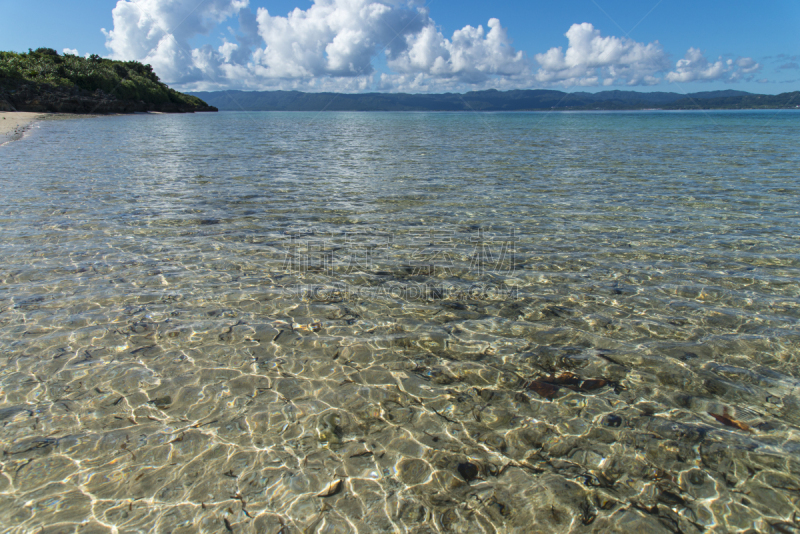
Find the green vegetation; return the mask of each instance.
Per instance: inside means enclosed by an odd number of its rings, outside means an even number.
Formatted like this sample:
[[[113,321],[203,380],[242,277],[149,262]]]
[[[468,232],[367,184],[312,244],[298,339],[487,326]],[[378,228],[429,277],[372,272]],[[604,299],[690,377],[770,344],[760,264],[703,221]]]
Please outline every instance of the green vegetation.
[[[150,65],[144,65],[135,61],[118,61],[106,59],[94,54],[87,58],[71,55],[60,55],[57,51],[47,48],[40,48],[26,53],[0,52],[0,88],[18,86],[23,83],[32,84],[41,88],[48,87],[58,89],[77,89],[88,92],[102,91],[119,99],[127,101],[139,101],[149,104],[160,105],[169,103],[189,107],[206,107],[205,102],[194,96],[179,93],[160,81]]]

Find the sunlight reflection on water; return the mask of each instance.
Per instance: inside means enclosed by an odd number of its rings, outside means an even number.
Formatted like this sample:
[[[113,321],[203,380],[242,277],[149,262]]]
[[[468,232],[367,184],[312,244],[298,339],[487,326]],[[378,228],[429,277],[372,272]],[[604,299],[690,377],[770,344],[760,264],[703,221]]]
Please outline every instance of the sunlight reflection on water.
[[[237,113],[130,116],[44,122],[27,138],[0,148],[0,327],[0,439],[4,451],[0,476],[0,520],[11,532],[82,525],[101,531],[192,531],[313,532],[743,531],[796,528],[800,413],[798,245],[798,113],[449,113]]]

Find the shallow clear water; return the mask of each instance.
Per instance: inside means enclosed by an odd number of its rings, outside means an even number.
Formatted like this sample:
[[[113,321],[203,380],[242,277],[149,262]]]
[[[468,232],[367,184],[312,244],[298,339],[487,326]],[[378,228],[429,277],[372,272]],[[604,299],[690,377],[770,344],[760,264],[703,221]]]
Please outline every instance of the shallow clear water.
[[[672,532],[794,531],[800,527],[800,184],[800,115],[796,112],[719,112],[711,113],[356,114],[246,113],[129,116],[41,122],[23,140],[0,147],[0,523],[5,531],[156,532]]]

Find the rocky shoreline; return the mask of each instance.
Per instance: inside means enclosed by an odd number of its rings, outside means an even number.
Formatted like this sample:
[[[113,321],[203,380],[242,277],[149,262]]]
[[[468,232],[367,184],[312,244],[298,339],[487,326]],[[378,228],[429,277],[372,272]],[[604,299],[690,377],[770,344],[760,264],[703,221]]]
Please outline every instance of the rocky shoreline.
[[[217,108],[213,106],[192,106],[173,102],[153,103],[120,99],[99,89],[93,92],[82,90],[77,87],[68,88],[28,83],[8,83],[10,80],[0,80],[0,111],[52,112],[56,113],[91,114],[148,112],[180,113],[195,112],[217,112]]]

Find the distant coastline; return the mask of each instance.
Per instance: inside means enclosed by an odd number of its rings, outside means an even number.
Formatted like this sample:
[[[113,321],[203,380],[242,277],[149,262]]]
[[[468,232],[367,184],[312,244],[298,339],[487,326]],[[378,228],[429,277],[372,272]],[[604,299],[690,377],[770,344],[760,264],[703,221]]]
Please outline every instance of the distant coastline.
[[[356,94],[334,93],[307,93],[296,91],[227,91],[188,93],[221,110],[232,111],[533,111],[556,110],[565,111],[630,110],[800,109],[800,91],[773,95],[763,95],[731,90],[684,94],[665,92],[606,91],[593,94],[583,92],[569,93],[552,90],[515,90],[502,92],[495,90],[478,91],[461,94],[450,93],[440,94],[370,93]]]

